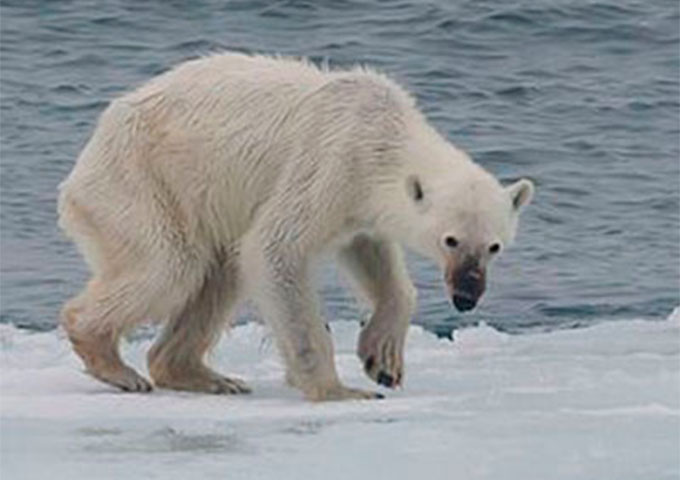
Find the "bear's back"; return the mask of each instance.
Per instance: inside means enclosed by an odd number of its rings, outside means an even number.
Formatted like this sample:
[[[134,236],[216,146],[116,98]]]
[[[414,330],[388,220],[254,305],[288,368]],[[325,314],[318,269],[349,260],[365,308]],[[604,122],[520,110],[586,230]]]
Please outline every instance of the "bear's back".
[[[213,112],[235,111],[235,109],[255,111],[258,98],[265,98],[270,101],[285,97],[286,105],[291,104],[297,96],[302,95],[318,87],[328,80],[326,74],[307,62],[289,59],[260,56],[251,56],[235,53],[226,53],[188,61],[152,79],[134,91],[123,96],[118,101],[131,105],[140,106],[160,98],[179,106],[196,108],[204,117]]]
[[[122,199],[135,198],[141,209],[155,208],[158,198],[173,197],[186,218],[197,219],[210,215],[222,215],[228,205],[231,219],[205,218],[206,226],[228,221],[230,231],[240,231],[247,227],[259,206],[267,202],[280,183],[312,175],[319,160],[324,163],[325,177],[336,179],[336,174],[355,170],[347,162],[374,161],[370,155],[358,155],[359,146],[369,150],[383,142],[387,129],[380,129],[380,118],[411,107],[411,100],[406,93],[384,76],[363,69],[326,71],[302,60],[226,53],[185,62],[114,101],[101,117],[98,127],[63,187],[75,199],[97,195],[108,198],[104,209],[115,209]]]

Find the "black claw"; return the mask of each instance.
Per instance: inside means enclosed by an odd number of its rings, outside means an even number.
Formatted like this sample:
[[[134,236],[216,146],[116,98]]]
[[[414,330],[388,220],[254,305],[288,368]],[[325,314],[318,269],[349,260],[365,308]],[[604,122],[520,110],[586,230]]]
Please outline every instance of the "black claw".
[[[385,396],[384,395],[380,393],[376,393],[375,396],[375,398],[381,400],[385,398]]]
[[[364,369],[369,373],[374,365],[374,358],[375,357],[371,356],[365,361]]]
[[[390,387],[391,388],[394,382],[394,380],[392,376],[388,374],[383,371],[380,371],[377,376],[377,380],[376,378],[377,383],[386,387]]]

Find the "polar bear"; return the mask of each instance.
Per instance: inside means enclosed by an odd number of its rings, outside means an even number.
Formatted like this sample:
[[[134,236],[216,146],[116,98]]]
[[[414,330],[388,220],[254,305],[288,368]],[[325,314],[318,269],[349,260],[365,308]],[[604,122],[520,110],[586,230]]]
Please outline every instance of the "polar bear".
[[[223,376],[207,367],[203,360],[240,300],[253,299],[272,330],[286,367],[288,382],[312,401],[382,397],[378,393],[343,386],[336,373],[332,340],[323,319],[309,274],[317,257],[332,252],[372,309],[372,315],[360,334],[357,351],[367,374],[377,383],[391,388],[402,384],[404,341],[417,296],[408,276],[400,244],[437,261],[453,303],[461,312],[473,308],[484,291],[486,267],[514,238],[520,211],[530,201],[535,187],[525,178],[505,187],[428,125],[409,94],[386,76],[364,69],[328,71],[301,60],[225,53],[186,62],[109,104],[68,178],[59,187],[60,226],[76,242],[93,275],[85,290],[65,304],[60,318],[75,350],[92,376],[128,391],[150,391],[151,383],[122,361],[117,348],[121,334],[145,319],[167,323],[148,354],[149,372],[156,387],[218,393],[245,393],[251,390],[242,380]]]

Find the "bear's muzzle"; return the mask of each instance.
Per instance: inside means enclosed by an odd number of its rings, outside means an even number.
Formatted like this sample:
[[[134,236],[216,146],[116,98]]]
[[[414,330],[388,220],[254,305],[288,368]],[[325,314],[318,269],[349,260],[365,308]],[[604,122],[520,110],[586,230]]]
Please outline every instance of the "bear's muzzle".
[[[457,262],[452,257],[447,264],[445,275],[445,280],[448,292],[453,304],[458,311],[463,312],[471,310],[475,307],[485,290],[486,283],[485,278],[485,271],[480,265],[478,259],[472,256],[466,256],[462,263]]]

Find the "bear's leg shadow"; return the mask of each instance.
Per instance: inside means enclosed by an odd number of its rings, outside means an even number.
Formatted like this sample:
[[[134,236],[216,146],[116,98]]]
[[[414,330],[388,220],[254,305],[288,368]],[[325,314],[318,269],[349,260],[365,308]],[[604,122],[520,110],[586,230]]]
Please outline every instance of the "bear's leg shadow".
[[[358,345],[358,355],[362,361],[367,375],[379,384],[392,388],[402,384],[404,370],[404,359],[403,352],[407,330],[415,308],[416,298],[416,291],[410,280],[400,247],[391,241],[376,239],[362,233],[354,238],[350,245],[339,252],[339,263],[346,271],[359,294],[371,304],[373,312],[369,320],[360,333]]]
[[[229,322],[229,312],[235,307],[239,293],[238,269],[235,251],[228,258],[215,261],[214,265],[209,267],[201,287],[176,314],[171,316],[161,335],[148,354],[149,370],[156,386],[169,389],[224,394],[247,393],[251,391],[245,382],[239,379],[222,376],[206,366],[204,360],[207,353],[216,342],[225,327]]]
[[[261,312],[273,331],[278,347],[287,366],[287,380],[290,385],[301,390],[307,399],[314,401],[381,398],[380,394],[344,386],[339,380],[335,367],[332,339],[321,316],[318,300],[308,280],[306,250],[301,244],[276,240],[262,241],[252,233],[244,243],[243,264],[248,266],[246,283]]]

